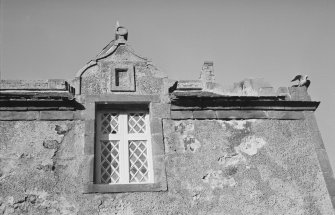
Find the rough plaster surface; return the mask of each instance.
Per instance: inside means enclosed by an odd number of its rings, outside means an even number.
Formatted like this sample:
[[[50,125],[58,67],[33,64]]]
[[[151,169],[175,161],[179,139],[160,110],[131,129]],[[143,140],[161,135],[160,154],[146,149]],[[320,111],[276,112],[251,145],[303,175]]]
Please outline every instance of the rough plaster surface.
[[[189,120],[179,121],[165,120],[164,125],[167,160],[167,168],[169,192],[181,195],[183,200],[178,207],[182,214],[297,214],[333,214],[333,210],[318,162],[312,140],[311,129],[305,121],[245,120],[236,121],[204,120]]]
[[[227,214],[231,215],[250,214],[314,214],[334,214],[312,143],[313,138],[307,123],[303,121],[250,120],[244,121],[186,120],[182,121],[163,120],[167,168],[168,192],[147,192],[108,194],[81,194],[81,188],[85,166],[83,153],[84,125],[83,121],[56,121],[0,122],[1,135],[0,140],[0,214],[117,214],[121,215],[164,214]]]

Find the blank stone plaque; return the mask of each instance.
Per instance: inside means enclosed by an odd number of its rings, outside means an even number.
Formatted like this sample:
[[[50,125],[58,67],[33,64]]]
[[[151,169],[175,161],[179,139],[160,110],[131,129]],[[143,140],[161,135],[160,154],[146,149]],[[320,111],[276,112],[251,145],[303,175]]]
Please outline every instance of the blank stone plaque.
[[[135,82],[134,67],[132,66],[128,66],[130,67],[116,67],[112,68],[111,75],[111,91],[135,91]]]

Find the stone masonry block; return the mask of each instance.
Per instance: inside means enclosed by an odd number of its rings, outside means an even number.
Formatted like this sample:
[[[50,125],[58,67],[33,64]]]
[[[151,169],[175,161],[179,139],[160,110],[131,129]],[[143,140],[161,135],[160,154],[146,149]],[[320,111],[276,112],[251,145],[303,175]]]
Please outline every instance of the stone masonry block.
[[[49,89],[56,90],[67,90],[69,86],[69,85],[65,80],[59,79],[51,79],[47,80],[1,80],[0,83],[0,89],[5,90],[11,90],[15,89],[26,90],[41,90],[46,89],[51,90]]]
[[[118,184],[114,185],[106,184],[88,184],[84,185],[83,189],[83,193],[107,193],[136,192],[140,192],[151,191],[149,192],[158,191],[165,191],[167,187],[161,182],[157,183],[141,184]]]
[[[28,107],[25,109],[33,111],[44,110],[44,111],[47,110],[57,110],[57,111],[61,109],[60,107]]]
[[[217,117],[215,111],[211,110],[201,110],[197,111],[193,111],[193,115],[194,119],[216,119]]]
[[[74,115],[73,111],[40,111],[40,115],[39,119],[42,120],[72,120],[74,119]]]
[[[27,121],[34,120],[38,119],[39,115],[39,112],[37,111],[4,111],[0,111],[0,120],[9,121],[13,121],[18,120]]]
[[[165,118],[170,118],[170,104],[158,103],[152,103],[154,102],[150,103],[150,114],[152,117]]]
[[[95,132],[95,120],[89,119],[91,120],[86,120],[85,123],[85,134],[94,134]]]
[[[277,90],[277,95],[280,96],[285,96],[289,95],[289,91],[287,87],[279,87]]]
[[[334,209],[335,207],[335,196],[330,196],[333,207]]]
[[[82,172],[83,182],[86,183],[93,182],[94,180],[94,155],[85,155],[83,159],[82,164],[83,174]]]
[[[171,111],[171,118],[174,119],[193,119],[193,112],[191,111]]]
[[[28,108],[26,107],[0,107],[0,111],[24,111],[28,110]],[[29,108],[30,111],[32,109],[30,108]]]
[[[162,119],[158,118],[151,118],[150,120],[150,124],[151,134],[161,134],[163,133],[162,128]]]
[[[69,84],[64,80],[60,79],[49,79],[48,82],[48,88],[51,89],[66,90],[70,89],[69,88]]]
[[[265,111],[255,110],[256,111],[244,110],[217,110],[216,113],[218,119],[263,119],[267,118]]]
[[[153,156],[153,160],[154,166],[153,164],[154,172],[155,183],[159,183],[163,186],[165,187],[164,191],[165,189],[166,191],[166,185],[167,185],[166,181],[166,177],[165,160],[165,156],[163,155],[155,155]]]
[[[95,142],[95,135],[93,134],[85,134],[84,139],[84,154],[86,155],[90,155],[94,154]]]
[[[262,119],[266,118],[266,114],[265,111],[259,110],[252,111],[248,110],[243,110],[245,111],[240,111],[241,116],[246,119]]]
[[[160,155],[164,154],[164,149],[163,134],[153,134],[151,137],[152,147],[153,155]]]
[[[325,149],[325,145],[324,144],[319,130],[318,127],[315,117],[314,113],[310,111],[304,111],[305,119],[306,117],[306,122],[308,122],[308,126],[311,132],[312,136],[312,141],[316,150],[321,149]]]
[[[93,103],[86,103],[85,107],[87,108],[84,111],[83,115],[85,120],[95,120],[96,109],[95,104],[96,103],[91,102]]]
[[[325,149],[316,149],[317,156],[319,161],[320,167],[321,165],[322,172],[331,174],[331,176],[333,172],[332,169],[328,156]]]
[[[289,87],[288,89],[290,93],[291,97],[291,100],[302,101],[311,101],[311,99],[307,92],[307,91],[306,87]]]
[[[180,80],[182,81],[178,81],[177,86],[177,90],[201,90],[203,87],[203,82],[199,80]]]
[[[320,131],[312,131],[313,133],[313,141],[315,149],[325,149],[325,146],[321,137]]]
[[[282,120],[286,119],[291,120],[295,120],[304,119],[304,113],[300,111],[267,111],[267,114],[268,118],[273,119],[282,119]]]
[[[0,83],[0,87],[2,90],[11,89],[22,89],[26,90],[33,89],[48,89],[48,81],[46,80],[1,80]]]
[[[309,126],[311,129],[312,130],[319,133],[320,138],[321,137],[318,127],[318,126],[314,112],[310,111],[304,111],[304,114],[306,118],[310,124]]]
[[[74,112],[74,120],[84,120],[85,119],[84,116],[84,111],[78,110]]]
[[[215,89],[220,90],[222,89],[222,85],[218,84],[219,83],[210,82],[206,82],[205,84],[205,88],[211,90]]]
[[[238,119],[242,118],[242,117],[240,113],[240,111],[232,110],[217,110],[216,113],[218,119]]]
[[[154,155],[153,158],[153,167],[155,174],[155,182],[158,181],[159,181],[163,178],[165,178],[165,159],[164,155]]]
[[[86,102],[92,102],[90,103],[99,102],[107,102],[114,103],[112,102],[121,103],[133,103],[131,104],[137,103],[141,103],[160,102],[160,98],[159,95],[134,95],[116,94],[113,94],[109,95],[92,95],[86,96]]]
[[[335,179],[332,173],[323,173],[327,188],[330,196],[335,196]]]

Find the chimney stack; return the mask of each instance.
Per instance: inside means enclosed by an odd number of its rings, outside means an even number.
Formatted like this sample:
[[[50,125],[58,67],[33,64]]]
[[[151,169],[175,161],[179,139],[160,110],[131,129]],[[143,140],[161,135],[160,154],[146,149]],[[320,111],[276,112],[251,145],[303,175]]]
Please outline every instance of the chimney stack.
[[[205,61],[202,67],[202,70],[200,76],[200,80],[204,82],[214,82],[215,80],[214,69],[213,65],[213,61]]]

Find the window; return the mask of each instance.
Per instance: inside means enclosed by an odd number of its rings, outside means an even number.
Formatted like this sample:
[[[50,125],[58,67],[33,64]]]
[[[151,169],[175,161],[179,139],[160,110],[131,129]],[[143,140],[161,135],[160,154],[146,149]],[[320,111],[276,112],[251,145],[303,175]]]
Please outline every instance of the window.
[[[96,176],[95,180],[97,184],[132,184],[153,183],[154,181],[153,175],[152,154],[150,134],[150,130],[149,115],[148,111],[138,110],[131,110],[127,111],[110,109],[106,109],[98,110],[96,117],[96,171]]]
[[[165,166],[165,157],[163,135],[163,118],[169,117],[170,112],[170,108],[168,104],[160,103],[160,97],[157,95],[140,95],[113,94],[109,95],[90,95],[85,97],[85,111],[83,116],[85,117],[84,156],[81,165],[83,169],[82,175],[83,179],[82,193],[109,193],[132,192],[146,192],[167,191],[167,184]]]

